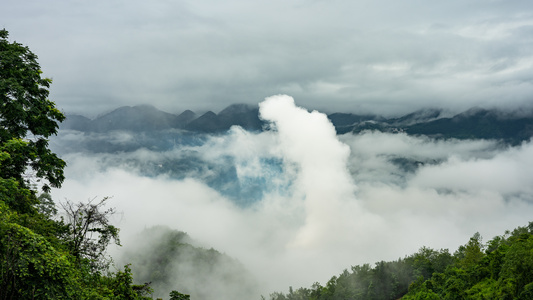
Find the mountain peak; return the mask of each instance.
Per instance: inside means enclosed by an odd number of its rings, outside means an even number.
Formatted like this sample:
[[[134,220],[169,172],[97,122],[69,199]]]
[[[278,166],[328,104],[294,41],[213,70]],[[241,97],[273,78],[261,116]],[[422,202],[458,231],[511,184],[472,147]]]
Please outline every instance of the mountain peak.
[[[257,110],[257,108],[248,104],[233,104],[223,109],[219,114],[219,115],[238,114],[248,113],[252,111]]]
[[[390,123],[398,125],[411,125],[419,123],[427,122],[431,121],[445,117],[442,109],[432,108],[434,109],[422,109],[395,119],[392,119]]]
[[[192,121],[197,118],[197,114],[190,110],[186,110],[179,115],[178,116],[179,121],[183,123],[184,124],[186,124]]]
[[[175,127],[179,121],[177,116],[172,114],[161,111],[150,105],[139,105],[137,106],[126,106],[120,107],[108,113],[97,118],[91,122],[91,130],[96,131],[123,130],[145,131],[166,129]]]
[[[199,117],[191,121],[185,128],[189,130],[203,132],[213,132],[222,131],[221,129],[222,125],[219,117],[213,111],[208,111]]]

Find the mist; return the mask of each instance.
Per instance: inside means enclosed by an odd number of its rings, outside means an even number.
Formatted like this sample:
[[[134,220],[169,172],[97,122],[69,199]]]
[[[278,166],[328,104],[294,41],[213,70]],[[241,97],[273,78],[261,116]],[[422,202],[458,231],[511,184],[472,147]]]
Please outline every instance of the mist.
[[[121,230],[123,247],[110,250],[118,262],[124,252],[142,248],[146,242],[135,237],[143,229],[159,225],[186,232],[199,246],[212,247],[240,261],[258,283],[257,297],[276,291],[285,291],[290,287],[309,286],[317,281],[323,284],[330,278],[353,265],[396,259],[411,254],[423,246],[454,250],[477,231],[487,240],[530,221],[533,210],[533,145],[530,141],[514,147],[487,140],[439,140],[396,133],[367,132],[338,136],[325,114],[296,106],[293,98],[283,95],[268,97],[259,105],[261,118],[270,123],[270,130],[253,134],[235,126],[222,135],[204,136],[194,142],[179,144],[169,150],[161,151],[143,148],[130,152],[81,152],[79,145],[90,138],[114,141],[117,145],[135,140],[131,134],[117,132],[91,136],[72,131],[61,132],[51,145],[57,148],[72,145],[61,156],[67,161],[66,180],[61,189],[53,191],[53,199],[81,201],[91,198],[108,196],[112,197],[109,203],[122,213],[113,220]]]

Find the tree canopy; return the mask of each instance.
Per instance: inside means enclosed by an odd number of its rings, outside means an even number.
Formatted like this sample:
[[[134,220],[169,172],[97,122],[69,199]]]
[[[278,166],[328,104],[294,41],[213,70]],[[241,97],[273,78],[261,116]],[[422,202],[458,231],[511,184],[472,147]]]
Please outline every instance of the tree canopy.
[[[511,232],[507,231],[504,235],[495,237],[487,243],[483,245],[480,233],[475,233],[465,245],[461,246],[452,254],[445,250],[434,250],[423,246],[417,253],[396,261],[386,262],[377,262],[373,268],[369,264],[351,267],[351,271],[346,270],[338,276],[333,276],[324,287],[317,282],[310,288],[289,289],[289,294],[275,292],[270,295],[270,300],[307,300],[350,299],[372,300],[403,299],[407,300],[434,299],[533,299],[533,221],[527,226],[517,228]]]
[[[102,254],[112,238],[118,242],[118,229],[108,223],[107,215],[113,210],[103,210],[103,202],[68,206],[76,218],[66,220],[55,217],[57,210],[48,193],[38,195],[33,181],[44,180],[42,187],[46,193],[53,187],[60,187],[64,179],[65,162],[48,148],[48,137],[57,133],[58,125],[65,117],[48,98],[51,79],[43,78],[36,56],[27,47],[15,42],[8,42],[8,31],[0,29],[0,300],[9,299],[151,299],[144,296],[152,292],[147,285],[133,285],[131,269],[127,266],[114,272],[102,267]],[[96,237],[89,235],[95,233]]]
[[[7,41],[8,33],[4,28],[0,33],[0,147],[1,154],[0,175],[2,179],[15,179],[21,187],[28,187],[28,180],[23,178],[29,166],[33,171],[32,176],[38,179],[44,179],[48,182],[43,184],[43,190],[48,191],[50,187],[60,187],[64,179],[63,169],[66,163],[48,149],[48,137],[58,132],[58,122],[64,121],[65,117],[48,98],[51,79],[42,77],[42,72],[37,61],[37,56],[29,48],[18,43]]]

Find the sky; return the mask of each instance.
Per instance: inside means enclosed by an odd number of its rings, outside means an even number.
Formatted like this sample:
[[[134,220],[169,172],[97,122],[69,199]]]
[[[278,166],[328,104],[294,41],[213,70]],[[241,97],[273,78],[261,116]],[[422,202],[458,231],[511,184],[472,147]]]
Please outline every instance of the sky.
[[[54,199],[79,201],[108,195],[122,215],[116,222],[126,248],[140,242],[127,238],[148,226],[163,225],[189,233],[193,239],[240,260],[262,284],[262,292],[281,291],[327,280],[352,265],[397,259],[424,247],[456,249],[477,231],[487,240],[529,222],[533,212],[533,145],[530,140],[512,148],[486,140],[440,140],[397,134],[370,132],[337,136],[323,113],[344,112],[398,115],[433,106],[458,112],[474,107],[516,109],[531,108],[533,101],[533,5],[530,0],[370,1],[317,0],[227,1],[117,1],[3,0],[0,12],[0,27],[8,29],[11,39],[28,46],[38,57],[45,76],[53,79],[50,97],[62,111],[93,117],[123,105],[149,104],[168,112],[220,110],[233,103],[260,105],[261,117],[276,126],[275,131],[252,133],[235,128],[222,135],[210,137],[205,143],[159,152],[144,148],[130,153],[69,152],[60,146],[82,144],[88,137],[116,143],[136,142],[136,135],[125,133],[103,133],[100,137],[63,131],[49,143],[68,163],[63,188],[52,191]],[[184,156],[195,152],[205,163],[234,165],[240,178],[263,180],[273,187],[253,206],[244,208],[201,180],[214,171],[203,167],[179,180],[165,175],[147,176],[135,162],[158,165]],[[415,170],[405,170],[395,162],[404,160],[421,162]],[[271,160],[283,162],[276,168],[263,163]]]
[[[62,131],[50,144],[67,161],[66,178],[62,188],[52,191],[53,199],[79,201],[108,196],[113,197],[107,202],[121,213],[113,220],[120,229],[123,247],[113,250],[114,257],[120,262],[121,251],[132,251],[146,242],[132,237],[145,228],[160,225],[186,232],[201,245],[208,249],[212,247],[238,260],[260,284],[257,293],[265,296],[275,291],[287,292],[289,287],[309,287],[317,281],[323,285],[333,276],[352,266],[400,259],[417,252],[423,246],[435,249],[447,249],[452,253],[478,231],[485,242],[532,221],[533,209],[533,143],[529,140],[512,148],[493,140],[446,140],[405,134],[367,131],[357,134],[336,135],[335,129],[325,114],[298,105],[294,98],[286,95],[268,97],[259,104],[260,117],[271,124],[272,130],[260,132],[248,132],[239,127],[232,127],[227,133],[209,136],[202,142],[179,144],[162,152],[154,147],[140,148],[131,152],[72,150],[62,146],[82,144],[89,139],[99,139],[113,145],[131,145],[143,140],[142,133],[123,132],[93,133]],[[261,182],[262,196],[249,205],[239,205],[239,201],[222,192],[220,186],[210,186],[205,178],[228,176],[227,167],[234,168],[238,185]],[[180,179],[167,172],[151,173],[152,168],[168,170],[168,164],[178,167],[191,157],[202,162],[180,172]],[[176,289],[188,291],[183,280],[175,279]]]
[[[199,112],[210,110],[217,112],[234,102],[256,105],[268,96],[283,94],[292,95],[303,107],[328,112],[368,112],[397,115],[428,107],[437,107],[460,112],[472,107],[520,109],[531,105],[533,65],[533,6],[529,0],[451,0],[438,3],[418,0],[395,1],[299,0],[248,1],[240,0],[218,1],[203,0],[189,1],[128,1],[4,0],[0,12],[0,26],[10,31],[10,38],[30,47],[38,56],[44,75],[53,79],[50,98],[65,112],[82,114],[91,117],[124,105],[151,104],[165,111],[176,113],[189,109]]]

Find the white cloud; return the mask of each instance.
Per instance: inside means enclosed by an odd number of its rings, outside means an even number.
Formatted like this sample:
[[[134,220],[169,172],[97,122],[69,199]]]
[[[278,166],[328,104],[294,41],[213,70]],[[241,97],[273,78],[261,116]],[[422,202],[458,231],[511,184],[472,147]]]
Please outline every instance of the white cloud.
[[[494,192],[506,196],[513,194],[526,194],[529,198],[533,197],[533,190],[532,186],[533,182],[533,144],[528,143],[517,148],[513,148],[501,153],[489,159],[480,158],[467,160],[462,160],[452,156],[446,163],[436,166],[432,166],[424,168],[412,179],[411,183],[417,186],[439,189],[466,190]]]
[[[274,123],[275,131],[252,134],[235,127],[226,135],[213,136],[200,146],[178,148],[165,152],[142,150],[130,153],[84,156],[70,155],[66,182],[61,190],[54,191],[54,199],[82,200],[95,197],[112,196],[111,204],[124,213],[116,224],[122,228],[126,247],[141,241],[128,241],[127,237],[146,227],[160,224],[189,233],[192,237],[208,247],[213,247],[238,259],[264,284],[261,291],[264,295],[276,290],[284,290],[288,287],[310,286],[315,281],[325,282],[332,276],[353,265],[395,259],[413,253],[423,246],[454,250],[478,230],[487,240],[507,230],[527,224],[533,212],[531,142],[518,147],[504,148],[492,141],[433,140],[428,138],[372,132],[336,137],[332,126],[323,114],[297,107],[289,96],[274,96],[261,103],[261,117]],[[177,180],[165,175],[145,177],[135,164],[122,164],[130,160],[155,161],[179,159],[192,151],[205,163],[234,164],[243,178],[255,174],[266,182],[262,199],[254,204],[244,207],[204,183],[205,172],[218,172],[204,167],[184,175],[185,179]],[[277,161],[275,165],[264,163],[269,159]]]

